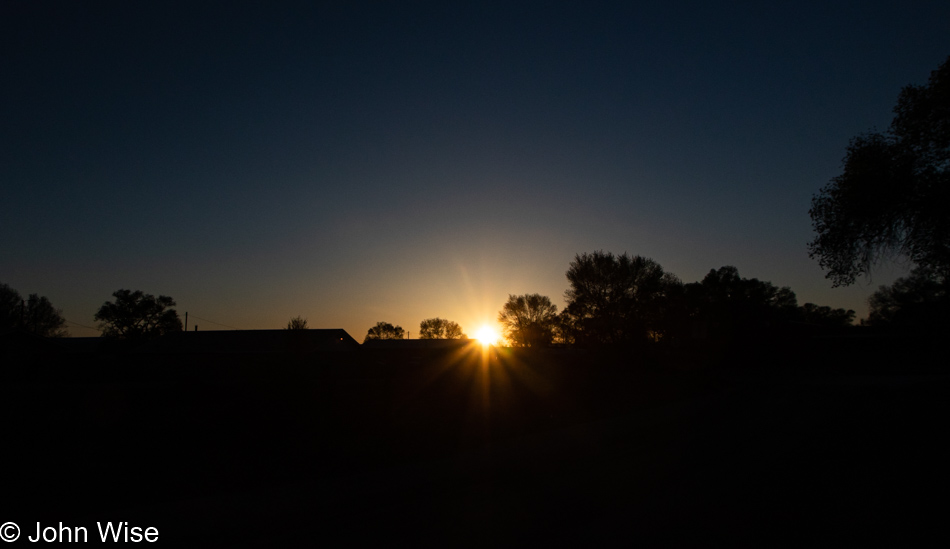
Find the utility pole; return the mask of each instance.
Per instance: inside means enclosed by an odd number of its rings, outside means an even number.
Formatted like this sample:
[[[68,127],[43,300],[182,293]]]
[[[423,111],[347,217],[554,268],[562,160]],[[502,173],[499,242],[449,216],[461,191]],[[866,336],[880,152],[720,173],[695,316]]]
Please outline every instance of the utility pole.
[[[187,332],[188,328],[188,313],[186,310],[185,317],[184,331]]]

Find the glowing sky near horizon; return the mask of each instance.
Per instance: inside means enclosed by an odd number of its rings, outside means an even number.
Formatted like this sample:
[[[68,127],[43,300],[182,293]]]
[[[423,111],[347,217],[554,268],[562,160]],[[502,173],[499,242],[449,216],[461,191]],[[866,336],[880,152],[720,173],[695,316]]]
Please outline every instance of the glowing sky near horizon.
[[[280,328],[298,314],[318,328],[344,328],[359,341],[378,320],[400,325],[415,336],[421,320],[435,316],[457,321],[468,334],[495,320],[508,294],[542,293],[562,308],[568,266],[575,254],[600,250],[651,257],[686,282],[698,281],[711,269],[734,264],[741,275],[792,287],[800,301],[850,308],[865,316],[867,295],[905,271],[885,264],[871,281],[833,290],[805,248],[811,237],[810,197],[838,173],[849,138],[870,129],[887,127],[900,88],[925,79],[950,53],[950,4],[943,2],[753,2],[722,7],[703,2],[666,2],[650,8],[601,3],[562,7],[550,2],[461,6],[440,3],[278,3],[168,4],[23,2],[5,4],[1,12],[0,175],[4,200],[0,280],[24,294],[39,293],[63,310],[73,336],[95,335],[93,313],[120,287],[171,296],[204,329]]]

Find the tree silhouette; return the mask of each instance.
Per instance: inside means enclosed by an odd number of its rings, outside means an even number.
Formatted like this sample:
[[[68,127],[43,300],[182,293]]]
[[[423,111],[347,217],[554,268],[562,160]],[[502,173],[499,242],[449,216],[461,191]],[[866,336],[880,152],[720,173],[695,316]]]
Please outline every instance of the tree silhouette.
[[[22,316],[22,298],[16,290],[4,283],[0,283],[0,331],[10,330],[16,327],[20,324]]]
[[[170,297],[161,295],[157,297],[138,291],[133,292],[125,289],[120,289],[112,294],[115,299],[114,303],[108,301],[101,306],[94,318],[100,322],[103,337],[130,340],[137,340],[155,337],[171,332],[182,330],[182,323],[176,311],[169,308],[175,306],[175,301]]]
[[[950,268],[950,171],[950,56],[944,63],[932,73],[926,86],[907,86],[901,92],[894,110],[895,116],[886,134],[871,132],[851,139],[844,161],[844,171],[813,197],[810,214],[817,237],[808,245],[810,257],[817,259],[834,286],[852,284],[858,275],[869,274],[873,265],[884,256],[903,255],[919,266],[947,274]]]
[[[364,342],[375,339],[404,339],[405,333],[402,327],[384,322],[378,322],[375,326],[369,329],[364,341]]]
[[[44,337],[64,337],[68,335],[68,331],[65,327],[66,322],[60,310],[54,308],[47,298],[34,293],[29,295],[25,303],[17,291],[4,284],[0,284],[0,331],[15,328],[19,328]]]
[[[566,309],[556,315],[553,327],[553,342],[560,344],[576,344],[576,333],[574,327],[574,319],[569,315]]]
[[[800,314],[795,293],[788,287],[778,287],[766,281],[741,278],[735,266],[724,266],[717,270],[711,270],[701,282],[687,284],[684,289],[692,316],[705,323],[714,339],[729,339],[741,333],[747,335],[767,329],[781,323],[796,319]]]
[[[308,329],[307,319],[303,318],[299,316],[297,316],[288,321],[286,329],[289,330],[303,330]]]
[[[867,324],[877,326],[891,326],[920,329],[950,323],[950,278],[936,274],[927,269],[917,268],[907,277],[898,278],[891,286],[884,285],[871,295],[868,302],[870,310]]]
[[[855,310],[846,310],[842,308],[834,309],[827,306],[821,306],[811,303],[805,303],[801,308],[801,320],[807,323],[830,327],[846,327],[852,325],[855,315]]]
[[[665,273],[657,262],[641,256],[630,257],[625,254],[615,256],[609,252],[597,251],[576,256],[566,274],[571,287],[565,293],[567,323],[571,325],[575,341],[587,343],[617,343],[643,340],[652,335],[664,333],[668,315],[664,308],[668,294],[681,285],[680,280],[670,273]]]
[[[68,336],[68,331],[65,327],[66,322],[60,310],[54,308],[48,299],[44,296],[39,296],[35,293],[28,296],[23,328],[35,334],[46,337],[63,337]]]
[[[461,327],[455,322],[436,317],[423,320],[420,324],[420,339],[464,339],[467,337],[462,331]]]
[[[502,325],[504,334],[512,346],[525,347],[534,347],[547,345],[552,342],[557,321],[557,307],[553,305],[548,297],[537,294],[510,295],[499,314],[498,320]]]

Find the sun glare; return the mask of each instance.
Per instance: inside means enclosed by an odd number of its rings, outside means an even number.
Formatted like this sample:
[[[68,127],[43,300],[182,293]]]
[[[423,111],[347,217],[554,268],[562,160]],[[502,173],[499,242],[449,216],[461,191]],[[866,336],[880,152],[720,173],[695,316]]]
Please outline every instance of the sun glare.
[[[499,338],[499,336],[497,332],[488,326],[482,326],[475,334],[476,339],[483,345],[487,346],[496,344]]]

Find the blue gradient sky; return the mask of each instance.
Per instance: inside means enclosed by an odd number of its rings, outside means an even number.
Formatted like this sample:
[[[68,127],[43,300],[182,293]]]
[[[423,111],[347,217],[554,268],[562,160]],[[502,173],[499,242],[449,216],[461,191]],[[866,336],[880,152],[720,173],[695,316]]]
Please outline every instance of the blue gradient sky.
[[[849,138],[874,127],[885,129],[902,86],[923,82],[950,53],[949,2],[760,2],[727,4],[673,1],[650,7],[587,2],[564,8],[550,2],[446,7],[440,3],[200,3],[150,3],[4,2],[0,8],[0,123],[0,180],[3,202],[0,280],[25,294],[39,292],[64,311],[73,335],[95,335],[93,313],[120,287],[173,296],[180,312],[238,328],[281,328],[293,315],[308,317],[311,327],[344,328],[359,340],[377,320],[400,324],[414,335],[421,319],[437,316],[458,321],[469,334],[494,319],[509,294],[542,292],[562,308],[566,269],[576,253],[602,250],[648,256],[690,283],[714,268],[734,264],[742,275],[792,287],[801,302],[852,308],[865,316],[867,295],[905,270],[888,264],[870,281],[834,290],[806,251],[813,234],[808,213],[811,196],[839,172]],[[222,327],[198,319],[201,329]]]

